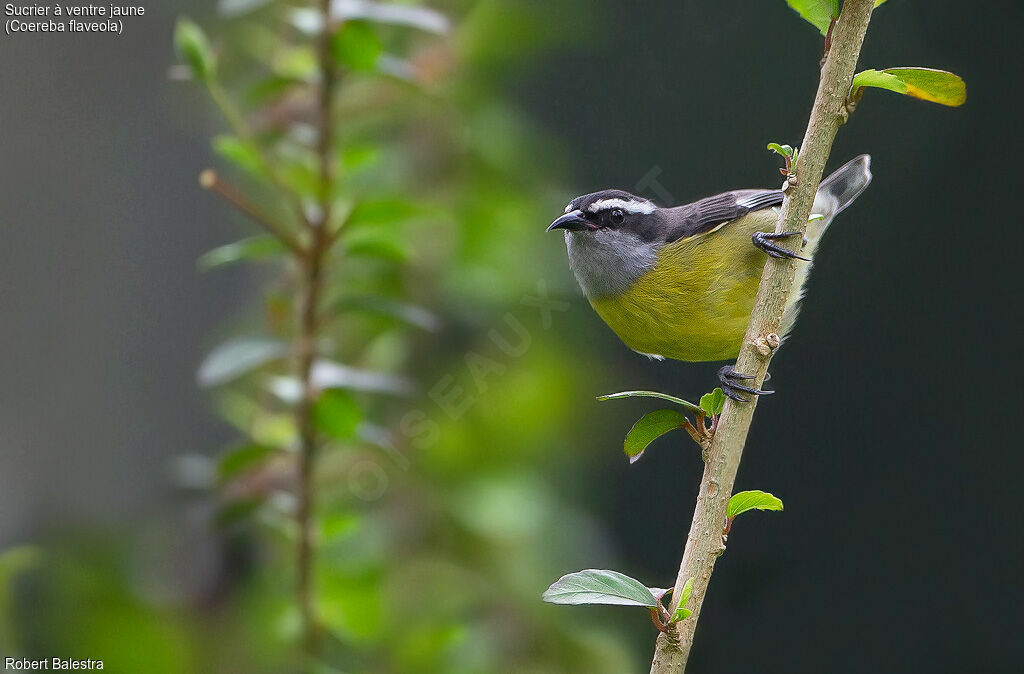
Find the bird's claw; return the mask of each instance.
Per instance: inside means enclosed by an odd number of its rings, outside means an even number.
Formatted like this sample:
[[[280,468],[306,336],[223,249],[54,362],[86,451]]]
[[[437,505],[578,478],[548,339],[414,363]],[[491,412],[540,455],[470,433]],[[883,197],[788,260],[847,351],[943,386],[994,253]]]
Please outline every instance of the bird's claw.
[[[783,232],[779,233],[769,232],[756,232],[752,237],[753,245],[773,258],[786,258],[799,259],[805,261],[811,261],[807,258],[799,255],[795,252],[786,248],[776,245],[772,241],[786,238],[800,234],[800,232]]]
[[[743,393],[755,396],[772,394],[775,391],[762,390],[746,385],[740,382],[752,380],[754,376],[736,372],[733,366],[724,366],[718,372],[718,377],[725,395],[737,402],[750,402],[750,399],[740,395]]]

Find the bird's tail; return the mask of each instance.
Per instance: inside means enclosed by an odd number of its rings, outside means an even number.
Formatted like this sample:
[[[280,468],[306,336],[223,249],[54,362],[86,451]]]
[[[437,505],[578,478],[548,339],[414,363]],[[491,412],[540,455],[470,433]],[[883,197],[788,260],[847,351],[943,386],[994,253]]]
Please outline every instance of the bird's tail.
[[[807,227],[804,246],[802,251],[805,256],[813,258],[819,242],[835,216],[850,205],[870,184],[872,177],[870,170],[870,156],[865,154],[857,157],[845,164],[821,182],[813,204],[812,214],[821,216],[810,221]],[[795,282],[796,292],[792,294],[783,317],[782,334],[788,331],[795,322],[811,265],[807,264],[798,266]]]
[[[830,175],[821,182],[814,203],[812,213],[822,215],[826,224],[839,213],[850,205],[870,184],[872,177],[870,169],[870,155],[864,154],[851,160]]]

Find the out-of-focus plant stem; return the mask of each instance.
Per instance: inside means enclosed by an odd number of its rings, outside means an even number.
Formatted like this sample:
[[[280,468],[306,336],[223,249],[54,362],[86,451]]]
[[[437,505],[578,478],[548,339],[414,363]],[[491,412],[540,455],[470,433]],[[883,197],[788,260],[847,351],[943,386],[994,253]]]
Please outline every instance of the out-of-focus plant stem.
[[[333,237],[328,232],[333,210],[333,102],[337,74],[331,49],[332,27],[330,12],[331,0],[321,0],[322,25],[318,48],[320,75],[319,102],[319,140],[317,149],[320,167],[320,186],[316,213],[305,219],[310,236],[308,252],[301,259],[302,277],[301,299],[299,307],[299,331],[296,341],[297,374],[302,392],[296,411],[300,442],[297,521],[299,530],[297,554],[297,597],[302,623],[302,641],[307,654],[316,654],[319,633],[314,582],[316,521],[315,510],[315,466],[319,440],[313,418],[313,407],[316,401],[317,392],[312,375],[317,354],[319,301],[323,283],[323,267]]]
[[[723,533],[728,506],[757,399],[747,403],[727,402],[709,449],[697,502],[673,594],[677,599],[690,578],[695,579],[688,607],[692,612],[691,616],[672,625],[669,630],[659,635],[650,674],[681,674],[685,668],[705,595],[716,560],[724,551]],[[846,103],[875,0],[847,0],[832,33],[831,45],[823,66],[819,86],[799,155],[794,167],[795,182],[791,181],[776,227],[777,232],[805,232],[815,195],[837,131],[847,116]],[[762,355],[757,342],[765,343],[767,336],[778,332],[793,286],[798,261],[769,259],[766,263],[753,312],[736,365],[736,371],[752,375],[758,387],[763,383],[772,354],[770,349]],[[676,598],[668,612],[674,613]]]

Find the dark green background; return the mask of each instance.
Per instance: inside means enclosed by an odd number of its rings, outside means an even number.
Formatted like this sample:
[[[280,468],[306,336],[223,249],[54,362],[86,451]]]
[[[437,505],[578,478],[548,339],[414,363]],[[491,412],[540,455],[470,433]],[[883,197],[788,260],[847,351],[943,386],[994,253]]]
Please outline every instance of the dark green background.
[[[1021,666],[1018,550],[1021,540],[1015,514],[1024,463],[1011,420],[1018,414],[1021,318],[1018,118],[1021,9],[1012,3],[890,1],[876,12],[862,52],[861,67],[920,65],[953,70],[968,82],[968,103],[956,110],[871,91],[835,143],[831,168],[863,151],[872,154],[874,182],[860,200],[835,223],[820,249],[797,331],[773,364],[775,394],[760,405],[739,477],[739,488],[767,488],[785,498],[786,515],[739,523],[726,557],[717,565],[693,655],[693,671],[883,671],[1010,672]],[[572,146],[579,193],[610,186],[631,189],[654,165],[664,170],[660,180],[681,203],[728,188],[772,184],[775,161],[760,149],[768,141],[799,143],[813,99],[819,43],[781,2],[708,3],[667,1],[617,5],[607,16],[614,30],[586,39],[591,49],[546,65],[543,79],[526,84],[527,98]],[[674,571],[695,494],[698,464],[664,446],[630,469],[622,465],[606,507],[636,563],[663,575]],[[696,395],[715,369],[673,363],[650,365],[609,344],[609,358],[624,359],[646,373],[636,380]]]
[[[1021,11],[1015,4],[890,0],[877,14],[863,50],[862,66],[925,65],[953,70],[968,80],[967,106],[953,110],[871,90],[834,146],[832,167],[863,151],[873,154],[874,185],[836,224],[821,247],[798,329],[772,366],[776,394],[760,406],[740,474],[739,488],[764,488],[784,497],[787,512],[739,521],[713,580],[692,661],[694,672],[1018,671],[1021,665],[1018,488],[1023,464],[1014,421],[1020,410],[1020,194],[1018,122]],[[192,541],[167,564],[186,577],[212,573],[202,520],[177,515],[167,482],[167,460],[185,449],[213,446],[227,437],[194,389],[193,371],[211,335],[248,297],[249,279],[193,274],[195,256],[237,232],[213,200],[196,196],[195,172],[209,157],[205,138],[220,127],[196,123],[199,97],[165,81],[172,21],[193,3],[149,7],[151,15],[119,39],[0,39],[0,476],[0,546],[32,538],[55,521],[122,523],[141,516],[165,518],[166,529]],[[763,148],[768,141],[799,142],[816,85],[820,39],[781,3],[660,1],[585,5],[578,16],[556,16],[565,42],[518,79],[514,95],[550,133],[563,138],[565,183],[577,194],[611,186],[632,189],[652,168],[679,203],[729,188],[777,184],[776,162]],[[611,524],[628,572],[670,585],[689,523],[700,459],[662,440],[633,468],[615,454],[619,433],[644,406],[626,402],[613,421],[577,433],[599,458],[578,489],[591,515]],[[574,293],[574,319],[558,337],[599,353],[596,390],[580,391],[581,417],[606,413],[589,395],[628,387],[663,389],[693,398],[712,385],[715,365],[651,364],[623,348]],[[573,288],[566,266],[550,270],[568,296]],[[534,222],[538,246],[562,246]],[[576,611],[568,620],[590,621],[605,609]]]

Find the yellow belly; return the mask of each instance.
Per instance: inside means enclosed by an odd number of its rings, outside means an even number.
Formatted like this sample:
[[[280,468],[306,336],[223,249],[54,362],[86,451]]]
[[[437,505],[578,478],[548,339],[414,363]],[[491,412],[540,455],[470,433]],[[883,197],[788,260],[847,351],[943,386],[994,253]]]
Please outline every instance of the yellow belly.
[[[668,244],[661,249],[656,266],[621,295],[590,299],[591,305],[627,346],[638,352],[686,361],[711,361],[731,359],[737,356],[753,306],[766,256],[752,245],[750,236],[757,230],[768,231],[774,226],[775,216],[772,209],[751,215],[704,235]]]

